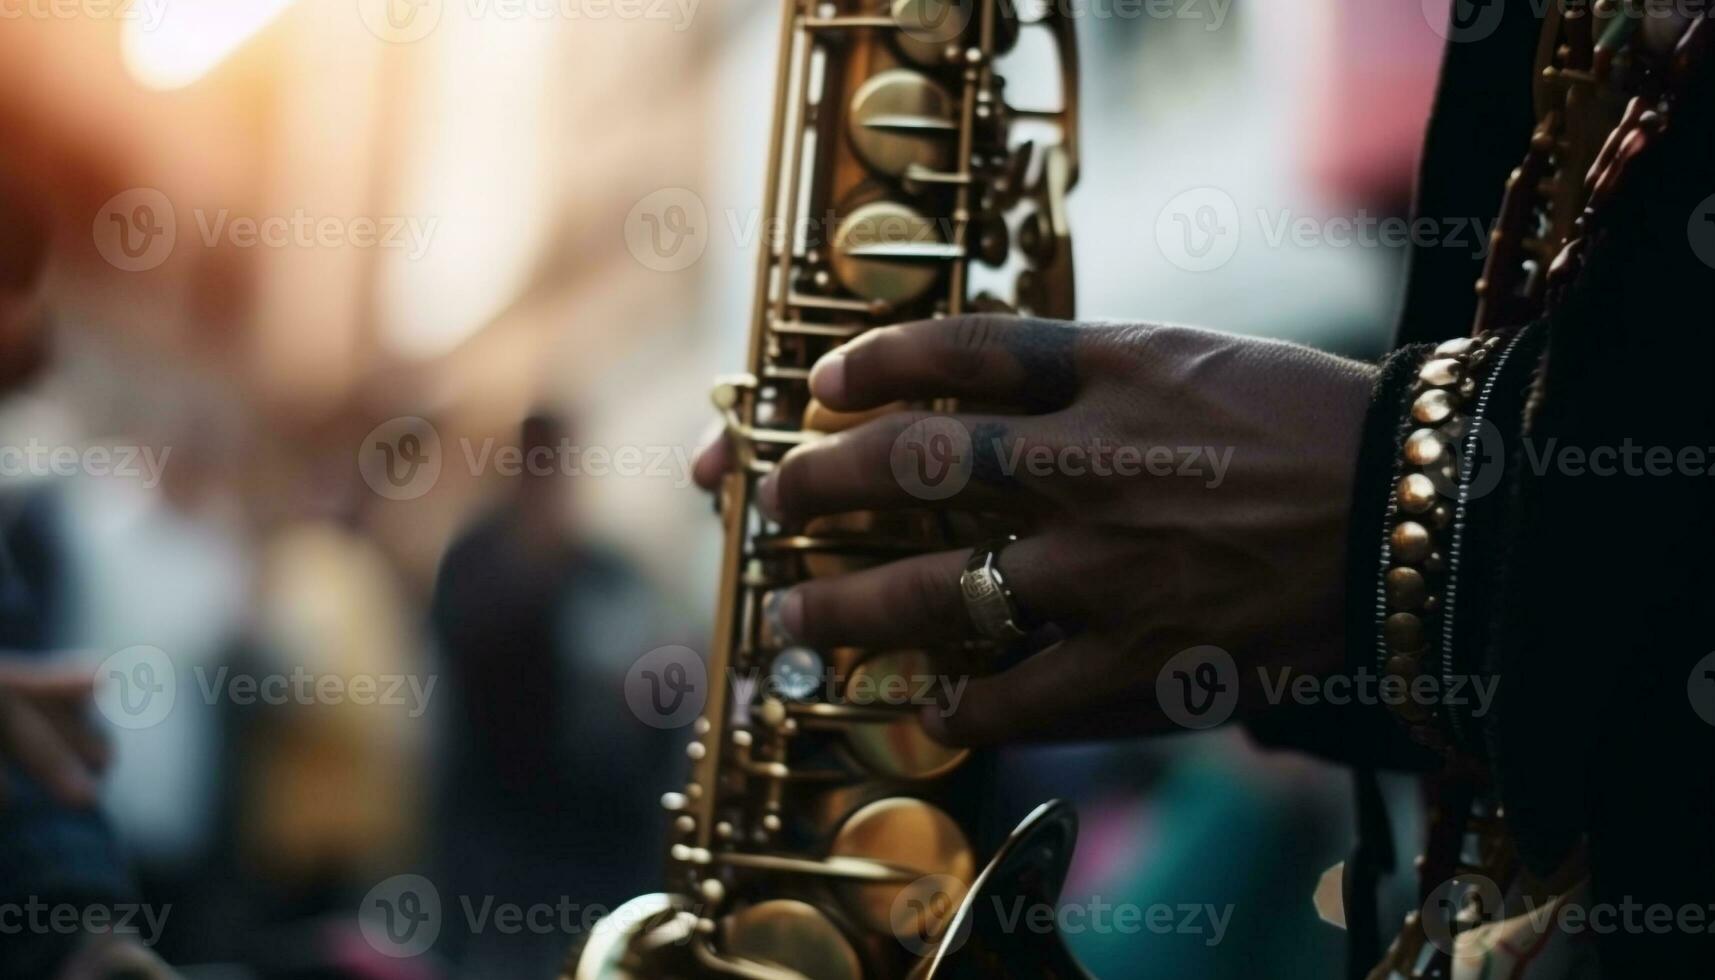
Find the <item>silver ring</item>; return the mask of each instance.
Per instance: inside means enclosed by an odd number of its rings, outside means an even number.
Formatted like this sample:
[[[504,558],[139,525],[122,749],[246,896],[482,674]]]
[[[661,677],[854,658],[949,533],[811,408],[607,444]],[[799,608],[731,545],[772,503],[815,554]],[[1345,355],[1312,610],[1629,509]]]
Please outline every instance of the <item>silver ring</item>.
[[[998,565],[999,556],[1007,546],[1017,541],[1017,535],[1008,535],[990,541],[974,549],[960,577],[960,589],[968,615],[979,634],[995,642],[1014,642],[1028,636],[1014,593]]]

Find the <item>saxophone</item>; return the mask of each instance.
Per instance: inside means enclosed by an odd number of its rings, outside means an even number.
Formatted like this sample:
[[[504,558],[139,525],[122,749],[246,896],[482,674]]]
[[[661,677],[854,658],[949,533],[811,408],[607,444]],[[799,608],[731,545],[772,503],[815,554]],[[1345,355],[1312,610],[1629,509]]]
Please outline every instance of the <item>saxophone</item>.
[[[792,446],[861,421],[822,409],[808,394],[808,371],[821,354],[877,325],[973,312],[1072,316],[1072,260],[1064,199],[1077,178],[1077,57],[1072,23],[1055,9],[1030,19],[1007,0],[785,0],[747,373],[720,381],[712,394],[738,459],[719,496],[725,535],[716,630],[707,663],[708,691],[688,752],[693,770],[685,789],[662,798],[673,815],[666,891],[633,899],[602,921],[567,965],[569,979],[734,976],[762,980],[1086,975],[1052,932],[1002,928],[994,910],[1057,901],[1076,835],[1076,817],[1064,803],[1043,804],[1010,834],[986,824],[982,799],[993,768],[989,755],[941,746],[922,731],[915,712],[862,695],[912,677],[966,675],[993,663],[995,650],[978,645],[936,651],[811,650],[786,643],[767,616],[771,595],[805,578],[835,574],[960,543],[946,515],[867,513],[780,527],[753,507],[755,485]],[[1045,32],[1060,90],[1058,109],[1027,109],[1007,104],[998,63],[1028,31]],[[984,274],[1014,288],[1010,302],[976,283]]]

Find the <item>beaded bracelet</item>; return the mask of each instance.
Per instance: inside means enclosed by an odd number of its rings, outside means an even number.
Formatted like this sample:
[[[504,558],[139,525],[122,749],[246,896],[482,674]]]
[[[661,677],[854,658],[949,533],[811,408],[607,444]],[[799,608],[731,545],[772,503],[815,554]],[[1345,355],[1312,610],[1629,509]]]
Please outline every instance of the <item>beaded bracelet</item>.
[[[1481,383],[1505,335],[1494,332],[1478,338],[1461,338],[1441,343],[1420,369],[1411,390],[1412,399],[1398,477],[1388,511],[1383,548],[1379,638],[1384,676],[1408,691],[1424,671],[1439,666],[1438,650],[1430,638],[1439,632],[1448,569],[1447,548],[1454,523],[1454,506],[1439,497],[1456,498],[1460,477],[1456,444],[1468,434]],[[1435,749],[1446,749],[1450,741],[1433,708],[1408,696],[1390,699],[1389,707],[1404,724],[1414,741]]]

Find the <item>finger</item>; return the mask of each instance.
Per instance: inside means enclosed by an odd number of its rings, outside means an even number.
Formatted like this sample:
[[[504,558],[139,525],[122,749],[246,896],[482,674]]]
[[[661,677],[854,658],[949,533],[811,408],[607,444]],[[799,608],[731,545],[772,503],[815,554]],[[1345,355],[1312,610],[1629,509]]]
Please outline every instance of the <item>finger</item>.
[[[95,678],[88,667],[60,662],[46,663],[38,658],[13,654],[0,656],[0,690],[24,696],[73,700],[93,696]]]
[[[1084,329],[1068,323],[1000,315],[981,314],[928,320],[873,330],[822,357],[811,371],[811,394],[831,408],[847,411],[867,409],[894,401],[924,401],[940,397],[965,397],[1048,410],[1068,405],[1076,392],[1078,380],[1075,353]]]
[[[973,549],[966,548],[919,556],[836,577],[809,580],[794,587],[781,599],[780,623],[795,640],[816,647],[850,646],[867,647],[973,638],[978,635],[964,603],[959,581]],[[1084,579],[1088,552],[1071,547],[1067,539],[1040,535],[1011,544],[1002,551],[998,565],[1015,595],[1021,617],[1029,624],[1066,623],[1084,616],[1087,591],[1078,587]]]
[[[864,510],[936,505],[971,510],[989,507],[1014,510],[1041,505],[1029,491],[1044,484],[1052,475],[1049,469],[1029,465],[1043,454],[1052,459],[1059,453],[1049,424],[1036,417],[954,416],[899,412],[793,449],[758,487],[758,504],[766,515],[777,519]]]
[[[37,706],[69,746],[93,773],[103,772],[111,762],[112,754],[111,742],[105,731],[92,722],[87,708],[80,703],[37,702]]]
[[[693,480],[702,490],[713,491],[718,489],[721,480],[732,468],[734,459],[730,439],[723,423],[715,422],[706,434],[694,458],[692,469]]]
[[[69,806],[90,806],[96,801],[96,791],[94,777],[48,719],[34,705],[9,697],[0,711],[0,751],[41,784],[52,797]]]
[[[978,746],[1004,742],[1041,740],[1075,734],[1094,717],[1106,714],[1124,699],[1120,657],[1124,647],[1103,634],[1082,633],[1045,650],[1002,673],[973,679],[966,685],[959,700],[943,706],[926,706],[919,717],[932,738],[949,745]]]

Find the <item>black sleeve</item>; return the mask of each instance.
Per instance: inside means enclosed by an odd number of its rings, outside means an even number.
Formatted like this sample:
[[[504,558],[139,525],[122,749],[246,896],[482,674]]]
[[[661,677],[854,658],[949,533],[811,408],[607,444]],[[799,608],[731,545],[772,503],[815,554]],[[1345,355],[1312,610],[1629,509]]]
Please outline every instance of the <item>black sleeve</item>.
[[[1548,322],[1549,342],[1522,424],[1527,438],[1512,459],[1505,530],[1488,583],[1498,596],[1489,635],[1470,644],[1503,679],[1498,708],[1484,732],[1512,827],[1528,863],[1545,868],[1585,838],[1597,902],[1715,909],[1715,679],[1701,673],[1715,664],[1715,580],[1707,548],[1715,538],[1715,390],[1708,377],[1715,353],[1715,231],[1705,217],[1715,206],[1715,133],[1709,102],[1688,101],[1674,115],[1671,130],[1633,167],[1591,247],[1585,274]],[[1618,931],[1602,942],[1605,967],[1616,975],[1682,975],[1696,955],[1707,969],[1714,932]]]
[[[1595,902],[1634,918],[1597,938],[1606,974],[1621,976],[1707,975],[1715,936],[1706,925],[1715,907],[1715,605],[1715,569],[1708,548],[1715,534],[1715,389],[1708,376],[1715,359],[1715,191],[1715,129],[1707,101],[1680,106],[1669,131],[1635,162],[1590,240],[1584,272],[1544,319],[1523,329],[1508,361],[1495,368],[1495,397],[1481,415],[1494,439],[1494,457],[1465,463],[1495,468],[1478,476],[1457,535],[1461,558],[1449,570],[1447,587],[1460,596],[1451,649],[1456,671],[1500,680],[1492,711],[1467,720],[1458,742],[1485,759],[1494,775],[1512,836],[1528,869],[1545,876],[1585,846]],[[1363,509],[1384,493],[1382,472],[1361,469],[1352,548],[1351,590],[1356,598],[1372,588],[1360,574],[1375,567],[1382,541]],[[1651,909],[1673,919],[1692,908],[1702,928],[1650,926]],[[1372,413],[1395,416],[1391,432],[1403,430],[1404,406],[1379,397]],[[1372,425],[1365,455],[1388,443],[1389,425]],[[1354,658],[1369,640],[1353,617]]]

